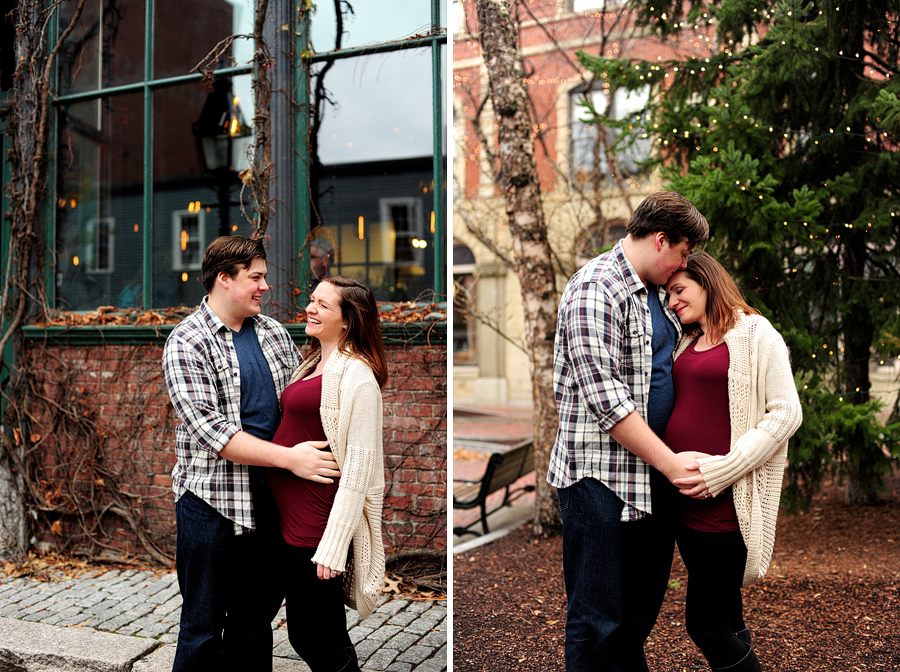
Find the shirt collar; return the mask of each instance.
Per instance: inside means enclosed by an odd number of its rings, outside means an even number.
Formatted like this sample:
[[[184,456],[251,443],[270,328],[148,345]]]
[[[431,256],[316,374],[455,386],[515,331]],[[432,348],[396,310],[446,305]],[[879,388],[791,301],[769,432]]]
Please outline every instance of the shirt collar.
[[[229,329],[213,310],[208,305],[208,295],[202,299],[200,306],[200,312],[205,322],[213,333],[217,333],[223,330]],[[262,319],[257,315],[245,319],[245,324],[247,319],[257,322]]]
[[[647,291],[647,288],[641,280],[637,272],[625,254],[623,245],[621,239],[613,249],[617,261],[621,271],[623,280],[631,293],[636,294],[642,291]]]

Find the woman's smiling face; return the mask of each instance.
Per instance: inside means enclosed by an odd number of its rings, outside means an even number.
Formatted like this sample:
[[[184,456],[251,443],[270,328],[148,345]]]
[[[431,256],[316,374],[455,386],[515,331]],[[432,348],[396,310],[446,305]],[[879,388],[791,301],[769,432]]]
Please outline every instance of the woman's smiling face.
[[[685,271],[678,271],[671,276],[664,288],[669,296],[668,307],[677,314],[680,321],[684,324],[700,323],[702,326],[706,321],[707,293],[698,282],[690,278]]]
[[[326,281],[320,282],[312,294],[310,302],[307,308],[307,322],[305,330],[306,334],[316,338],[323,343],[338,343],[344,327],[344,323],[340,303],[340,293],[336,287]]]

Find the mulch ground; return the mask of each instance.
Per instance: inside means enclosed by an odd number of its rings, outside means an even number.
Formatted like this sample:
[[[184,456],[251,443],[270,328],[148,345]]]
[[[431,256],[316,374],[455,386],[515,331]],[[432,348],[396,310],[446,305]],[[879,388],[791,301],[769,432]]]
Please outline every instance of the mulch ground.
[[[827,485],[807,514],[780,517],[773,560],[765,580],[744,590],[745,619],[751,630],[763,669],[769,672],[807,671],[852,672],[900,670],[900,475],[890,478],[890,492],[879,506],[849,506],[843,503],[840,487]],[[563,584],[561,538],[535,538],[525,526],[492,543],[453,558],[453,672],[485,672],[515,670],[519,672],[551,672],[564,670],[565,589]],[[684,630],[684,601],[687,573],[676,551],[669,588],[661,614],[645,648],[651,671],[681,672],[710,669]]]

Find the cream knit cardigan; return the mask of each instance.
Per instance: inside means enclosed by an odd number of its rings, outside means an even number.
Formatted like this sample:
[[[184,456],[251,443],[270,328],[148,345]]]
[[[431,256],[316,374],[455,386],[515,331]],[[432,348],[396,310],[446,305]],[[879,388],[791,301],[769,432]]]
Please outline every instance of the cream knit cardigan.
[[[353,568],[345,578],[351,581],[349,591],[345,585],[347,604],[358,611],[361,618],[366,618],[372,611],[382,591],[385,568],[385,558],[381,527],[384,490],[383,419],[381,391],[371,369],[361,360],[336,351],[326,362],[323,373],[320,414],[324,431],[341,472],[339,485],[324,534],[311,561],[344,572],[349,546],[353,543]],[[302,377],[314,368],[320,357],[320,353],[303,362],[292,378],[291,383]]]
[[[698,459],[709,493],[715,496],[731,485],[740,530],[748,552],[743,581],[744,587],[764,578],[771,559],[788,442],[803,420],[801,406],[791,370],[787,348],[781,336],[763,316],[738,313],[736,326],[724,335],[729,353],[728,386],[731,432],[730,450],[727,455]],[[675,349],[675,358],[688,347],[694,337],[685,336]]]

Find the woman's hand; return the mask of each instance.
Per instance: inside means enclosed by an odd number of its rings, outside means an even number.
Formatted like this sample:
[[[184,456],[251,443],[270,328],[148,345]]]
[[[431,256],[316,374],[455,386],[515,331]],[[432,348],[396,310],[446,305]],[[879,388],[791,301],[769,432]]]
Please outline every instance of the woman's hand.
[[[340,576],[342,572],[327,567],[319,563],[316,563],[317,567],[317,575],[319,579],[326,580],[334,578]]]

